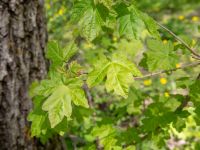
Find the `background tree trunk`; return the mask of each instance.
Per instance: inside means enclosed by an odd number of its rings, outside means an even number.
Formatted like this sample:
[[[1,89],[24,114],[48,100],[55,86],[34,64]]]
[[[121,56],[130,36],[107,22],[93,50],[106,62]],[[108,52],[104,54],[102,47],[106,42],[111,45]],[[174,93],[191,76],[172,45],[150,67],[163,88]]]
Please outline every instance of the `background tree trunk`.
[[[46,74],[47,69],[44,57],[44,51],[47,39],[46,32],[46,27],[44,15],[44,0],[0,0],[0,149],[2,150],[6,149],[10,150],[21,149],[39,149],[38,143],[30,137],[29,128],[29,124],[26,119],[28,113],[32,106],[32,102],[28,97],[28,88],[31,82],[37,79],[39,80],[43,78]],[[50,144],[47,145],[53,149],[56,149]]]

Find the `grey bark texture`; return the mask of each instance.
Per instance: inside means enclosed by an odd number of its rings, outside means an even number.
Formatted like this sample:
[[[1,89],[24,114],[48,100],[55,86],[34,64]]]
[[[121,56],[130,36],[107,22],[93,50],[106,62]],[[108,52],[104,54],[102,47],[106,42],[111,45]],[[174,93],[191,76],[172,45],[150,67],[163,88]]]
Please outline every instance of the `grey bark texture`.
[[[0,0],[0,149],[4,150],[39,149],[60,149],[57,144],[56,140],[51,141],[45,146],[41,146],[38,141],[35,140],[30,137],[29,129],[30,125],[26,120],[28,112],[29,112],[32,106],[32,103],[28,96],[28,88],[31,82],[35,80],[39,80],[43,78],[46,74],[47,67],[44,57],[44,51],[47,39],[46,32],[46,26],[44,14],[44,0]]]

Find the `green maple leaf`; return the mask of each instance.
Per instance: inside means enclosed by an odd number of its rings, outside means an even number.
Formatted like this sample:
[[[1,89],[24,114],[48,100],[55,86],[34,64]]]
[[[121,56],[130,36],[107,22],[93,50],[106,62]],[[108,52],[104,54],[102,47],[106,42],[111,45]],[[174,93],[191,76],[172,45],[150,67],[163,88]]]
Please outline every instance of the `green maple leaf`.
[[[62,86],[58,86],[54,92],[52,94],[44,103],[42,107],[43,110],[48,111],[48,115],[52,129],[54,127],[62,121],[65,116],[68,118],[70,118],[72,111],[71,101],[71,97],[69,89],[67,86],[61,85]]]
[[[125,69],[120,66],[116,64],[111,64],[109,67],[107,74],[107,78],[106,83],[105,85],[108,92],[113,91],[115,92],[113,93],[120,95],[124,97],[127,97],[129,89],[130,82],[131,84],[133,80],[133,77],[131,73]]]
[[[100,140],[100,145],[101,143],[102,147],[103,145],[105,150],[109,150],[114,149],[112,148],[116,146],[117,139],[115,139],[116,131],[115,127],[114,129],[113,126],[109,125],[103,125],[99,127],[95,127],[92,131],[92,135],[95,137],[98,137]]]
[[[77,52],[77,48],[75,43],[73,42],[67,44],[69,45],[65,48],[61,48],[57,42],[56,41],[52,41],[48,43],[47,48],[46,57],[52,61],[54,63],[51,65],[56,66],[61,66],[66,62]]]
[[[40,82],[35,81],[35,83],[34,81],[30,87],[29,91],[29,95],[32,97],[37,96],[42,96],[47,97],[53,93],[53,92],[58,86],[63,84],[63,83],[62,79],[66,78],[63,74],[56,72],[58,71],[52,70],[50,70],[48,75],[48,79],[45,79]]]
[[[63,83],[59,80],[42,80],[34,90],[34,92],[33,90],[34,95],[42,95],[46,97],[50,95],[55,89],[57,86],[62,84]]]
[[[123,13],[125,14],[118,14],[121,16],[118,18],[119,28],[119,34],[121,35],[125,35],[129,38],[136,38],[136,39],[140,36],[141,32],[142,29],[143,31],[143,26],[144,26],[142,21],[138,15],[137,11],[133,10],[131,11],[127,10],[127,13],[124,13],[124,10]],[[119,7],[121,9],[122,9],[120,5]]]
[[[141,18],[142,18],[143,21],[147,29],[152,36],[158,39],[160,39],[160,35],[158,31],[158,27],[156,23],[153,18],[152,18],[148,15],[147,14],[140,11],[139,13]]]
[[[143,13],[133,6],[127,7],[125,4],[121,3],[115,7],[117,8],[115,9],[118,14],[118,19],[117,17],[119,28],[119,33],[120,35],[124,35],[129,38],[135,38],[137,39],[141,37],[141,34],[143,30],[147,29],[148,31],[151,35],[152,36],[159,39],[160,36],[158,31],[157,30],[158,28],[156,23],[151,17],[144,13]]]
[[[98,137],[102,139],[105,137],[107,137],[107,136],[116,132],[115,130],[116,129],[111,126],[111,125],[107,124],[109,125],[102,125],[99,127],[97,126],[93,128],[92,132],[91,132],[93,136]]]
[[[80,0],[75,2],[72,10],[71,21],[74,22],[78,22],[84,15],[87,10],[92,8],[92,1],[90,0],[85,1],[87,0]]]
[[[62,135],[66,132],[67,128],[67,118],[65,118],[57,125],[52,129],[50,125],[48,117],[48,113],[43,110],[42,109],[41,107],[43,102],[45,98],[42,96],[36,96],[34,99],[34,108],[29,114],[27,119],[29,120],[27,121],[31,121],[31,134],[32,138],[34,136],[40,138],[41,141],[45,141],[49,138],[55,133],[59,133],[57,134]]]
[[[108,58],[103,57],[101,58],[100,59],[99,63],[95,64],[95,68],[94,66],[95,69],[93,71],[89,73],[87,81],[89,87],[92,87],[102,82],[105,77],[106,77],[108,68],[109,68],[110,62],[106,59]]]
[[[151,39],[147,41],[148,51],[146,53],[146,58],[145,56],[146,63],[148,67],[149,71],[153,71],[161,69],[164,70],[169,70],[175,68],[176,64],[179,62],[179,58],[174,50],[174,48],[173,44],[169,41],[169,42],[165,44],[162,41]]]
[[[99,34],[101,30],[102,20],[100,15],[97,9],[89,9],[85,14],[81,21],[80,21],[82,29],[82,33],[85,38],[89,41],[91,41],[96,38]]]
[[[70,95],[71,93],[72,100],[75,105],[80,106],[87,108],[89,107],[87,99],[86,99],[84,90],[81,88],[83,85],[82,79],[81,81],[79,78],[71,78],[73,79],[69,79],[67,83],[66,81],[66,83],[70,90]]]
[[[143,123],[142,128],[144,131],[150,132],[155,130],[159,125],[159,117],[155,116],[151,116],[151,117],[143,119],[142,122]]]
[[[44,99],[44,97],[39,96],[35,98],[34,103],[34,108],[29,114],[27,119],[32,122],[31,127],[31,136],[33,136],[40,137],[42,134],[45,135],[49,126],[47,122],[47,118],[48,116],[46,112],[42,110],[40,106],[41,106]]]
[[[117,53],[124,55],[125,55],[131,58],[135,57],[138,52],[143,48],[142,42],[139,40],[133,39],[130,41],[131,40],[121,39],[119,42],[114,44],[114,46],[120,51]]]
[[[130,114],[136,114],[141,113],[141,109],[142,101],[144,98],[144,97],[141,91],[133,87],[131,87],[129,91],[128,97],[125,102],[127,107],[127,113]]]
[[[88,104],[86,97],[85,99],[85,94],[81,87],[83,83],[79,78],[73,78],[69,79],[66,79],[66,81],[64,81],[64,83],[56,85],[53,90],[54,91],[50,90],[51,92],[50,96],[47,98],[42,106],[42,108],[43,110],[48,112],[48,116],[51,126],[51,128],[53,128],[61,122],[62,122],[63,118],[66,117],[69,119],[70,119],[72,112],[72,101],[75,105],[80,106],[82,106],[87,108],[89,107]]]
[[[132,73],[133,76],[139,76],[143,75],[141,73],[135,64],[128,60],[125,56],[121,55],[121,56],[117,54],[113,54],[112,57],[112,61],[111,61],[112,63],[117,65],[121,67],[122,68],[123,68],[129,72]]]
[[[102,25],[106,22],[106,20],[108,13],[109,13],[107,8],[104,6],[100,4],[94,5],[94,2],[90,0],[87,1],[83,0],[79,0],[81,1],[77,1],[74,5],[72,13],[72,19],[71,17],[72,22],[79,22],[81,29],[81,34],[89,41],[91,41],[95,39],[99,34],[101,30]]]
[[[114,55],[113,55],[111,60],[109,61],[105,58],[101,59],[101,63],[98,63],[93,71],[88,75],[88,79],[87,82],[89,86],[90,87],[91,87],[100,83],[104,80],[105,77],[107,77],[105,86],[106,86],[107,91],[114,91],[114,93],[120,95],[127,98],[129,87],[133,80],[133,76],[141,76],[141,74],[140,72],[134,64],[122,56]]]
[[[141,76],[141,74],[140,72],[134,64],[122,56],[114,55],[113,55],[111,63],[107,72],[106,88],[108,92],[113,90],[115,94],[122,95],[120,96],[127,97],[129,89],[130,84],[133,82],[133,76]]]
[[[83,90],[84,89],[78,88],[74,89],[71,89],[72,100],[74,104],[78,106],[82,106],[86,108],[90,107],[89,106],[86,97],[85,99],[85,94]]]

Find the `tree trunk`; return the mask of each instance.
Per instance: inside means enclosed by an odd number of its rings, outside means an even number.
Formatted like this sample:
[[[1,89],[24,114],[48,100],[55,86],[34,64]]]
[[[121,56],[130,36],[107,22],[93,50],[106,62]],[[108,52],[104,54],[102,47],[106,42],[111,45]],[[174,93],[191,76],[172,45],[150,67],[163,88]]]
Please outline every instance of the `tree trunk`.
[[[28,88],[31,82],[37,79],[38,80],[42,79],[46,74],[47,69],[44,57],[44,51],[47,39],[46,32],[46,27],[44,15],[44,0],[0,0],[0,149],[2,150],[6,149],[10,150],[33,149],[39,149],[38,143],[30,137],[29,128],[29,124],[26,119],[28,113],[32,106],[32,102],[28,97]],[[54,149],[51,145],[49,142],[48,146]]]

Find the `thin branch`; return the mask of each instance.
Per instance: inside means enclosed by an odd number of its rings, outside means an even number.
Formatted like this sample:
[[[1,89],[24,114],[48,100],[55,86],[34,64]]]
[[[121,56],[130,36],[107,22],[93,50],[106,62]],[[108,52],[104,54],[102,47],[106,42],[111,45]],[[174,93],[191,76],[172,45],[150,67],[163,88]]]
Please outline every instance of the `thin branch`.
[[[200,55],[193,49],[184,41],[174,33],[166,27],[161,24],[157,22],[156,22],[158,26],[159,26],[165,30],[170,34],[178,41],[182,43],[191,53],[199,58],[200,58]]]
[[[200,60],[200,57],[194,56],[193,54],[192,58],[198,60]]]
[[[90,108],[94,108],[93,99],[87,84],[86,81],[83,86],[83,88],[86,94],[86,98],[87,97]]]
[[[150,77],[158,75],[169,72],[175,71],[180,69],[189,68],[187,67],[192,67],[200,65],[200,61],[197,61],[197,62],[185,65],[183,65],[180,67],[169,70],[165,70],[153,73],[145,75],[141,77],[134,77],[135,80],[138,80]]]
[[[67,145],[64,138],[60,136],[61,144],[63,150],[68,150]]]
[[[176,107],[178,108],[174,111],[177,112],[184,110],[182,109],[185,108],[190,100],[190,98],[188,94],[186,97],[179,106],[180,107]]]
[[[200,80],[200,72],[197,78],[197,80]]]

